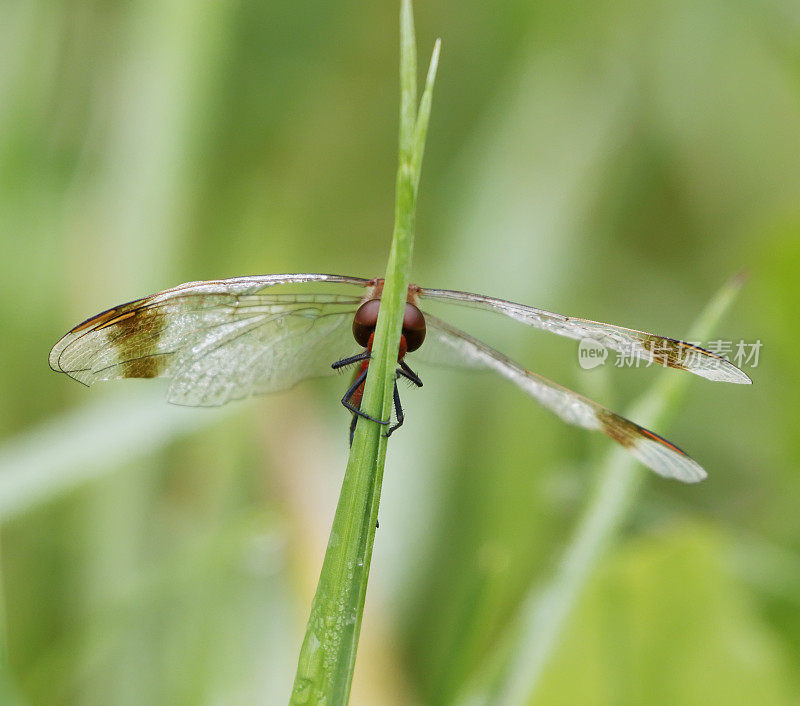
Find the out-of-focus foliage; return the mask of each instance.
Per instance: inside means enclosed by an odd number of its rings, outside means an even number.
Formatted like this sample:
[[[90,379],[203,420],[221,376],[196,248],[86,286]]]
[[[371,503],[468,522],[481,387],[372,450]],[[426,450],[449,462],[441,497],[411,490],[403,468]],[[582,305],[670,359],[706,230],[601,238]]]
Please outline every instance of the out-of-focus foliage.
[[[373,276],[384,269],[392,221],[397,119],[397,8],[394,3],[7,0],[0,8],[0,506],[6,661],[0,688],[30,704],[283,703],[287,698],[346,458],[348,418],[338,403],[345,380],[322,381],[211,414],[205,410],[165,411],[158,381],[130,381],[87,390],[48,371],[46,353],[66,328],[103,308],[188,280],[270,272],[317,271]],[[472,290],[679,337],[724,278],[744,266],[752,275],[718,338],[763,343],[752,389],[692,380],[689,400],[668,436],[708,468],[710,480],[692,488],[650,478],[622,538],[585,594],[545,674],[533,703],[796,703],[800,689],[800,456],[797,304],[800,298],[800,16],[792,2],[488,2],[421,3],[415,10],[420,47],[442,35],[443,51],[421,187],[414,270],[418,283]],[[488,658],[529,585],[546,581],[595,479],[595,462],[608,442],[565,427],[521,395],[487,376],[427,368],[423,390],[404,392],[407,422],[390,446],[353,703],[449,703]],[[456,320],[545,375],[620,409],[655,378],[680,372],[637,369],[580,370],[575,345],[474,313]],[[150,405],[158,425],[142,425],[142,405]]]

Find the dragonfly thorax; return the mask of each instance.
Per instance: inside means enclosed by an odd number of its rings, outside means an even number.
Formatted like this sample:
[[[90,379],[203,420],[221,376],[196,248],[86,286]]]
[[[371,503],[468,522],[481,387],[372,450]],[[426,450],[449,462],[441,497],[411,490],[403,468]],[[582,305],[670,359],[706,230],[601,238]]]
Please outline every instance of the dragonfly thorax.
[[[405,353],[417,350],[422,344],[425,338],[426,330],[424,315],[415,305],[407,303],[405,307],[402,326],[399,358],[403,357]],[[353,324],[353,334],[356,341],[367,349],[371,349],[380,306],[380,299],[371,299],[360,306],[355,314]]]

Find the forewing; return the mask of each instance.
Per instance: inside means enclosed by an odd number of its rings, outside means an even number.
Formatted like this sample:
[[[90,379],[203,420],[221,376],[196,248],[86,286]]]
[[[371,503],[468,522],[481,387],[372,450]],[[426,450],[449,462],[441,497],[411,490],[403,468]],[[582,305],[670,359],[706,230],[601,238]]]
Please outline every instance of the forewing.
[[[462,358],[468,366],[493,370],[512,382],[568,424],[602,432],[618,443],[644,464],[660,475],[686,482],[698,482],[707,476],[702,467],[682,451],[658,435],[582,396],[547,379],[523,368],[508,357],[462,331],[426,313],[427,335],[423,348],[429,346],[434,355],[441,350],[446,356]]]
[[[361,301],[360,297],[341,295],[261,294],[263,290],[275,284],[323,281],[367,286],[368,280],[330,275],[276,275],[190,283],[110,309],[78,325],[57,343],[50,354],[50,366],[90,386],[94,381],[134,377],[172,377],[169,399],[180,404],[214,405],[246,395],[285,389],[306,377],[330,374],[330,362],[357,347],[350,334],[352,315]]]
[[[448,290],[418,288],[416,294],[424,300],[437,300],[465,305],[502,314],[531,326],[576,340],[589,339],[623,355],[668,367],[686,370],[711,380],[745,384],[751,384],[751,379],[740,369],[722,357],[693,344],[672,338],[586,319],[565,316],[524,305],[472,293]]]

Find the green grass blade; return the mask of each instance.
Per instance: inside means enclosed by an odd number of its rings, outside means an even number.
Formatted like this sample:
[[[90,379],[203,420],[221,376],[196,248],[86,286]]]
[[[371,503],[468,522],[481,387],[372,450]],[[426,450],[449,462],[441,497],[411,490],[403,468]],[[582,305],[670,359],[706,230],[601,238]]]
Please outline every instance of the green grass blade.
[[[399,137],[399,160],[400,164],[409,159],[413,150],[413,139],[416,121],[417,105],[417,64],[416,43],[412,5],[410,0],[403,0],[400,15],[400,114]]]
[[[430,62],[425,87],[417,115],[413,138],[413,150],[411,154],[411,172],[416,175],[415,190],[418,186],[420,173],[431,109],[433,88],[438,67],[439,56],[441,47],[441,39],[436,39]]]
[[[292,704],[343,704],[348,702],[353,675],[375,533],[386,452],[387,440],[383,435],[385,428],[359,418],[302,649],[291,699]],[[364,411],[377,418],[390,419],[392,407],[392,394],[403,313],[411,268],[417,192],[439,45],[432,60],[419,120],[417,116],[416,53],[411,2],[404,0],[401,11],[401,40],[400,81],[401,91],[399,161],[396,185],[395,225],[369,370],[361,406]]]
[[[614,448],[606,455],[601,467],[598,484],[549,583],[545,587],[533,586],[521,605],[518,615],[510,621],[511,631],[501,642],[502,648],[498,653],[504,664],[494,661],[474,680],[460,703],[467,704],[503,703],[511,705],[531,702],[564,628],[592,573],[625,517],[640,485],[648,473],[637,461],[620,449]],[[649,427],[663,428],[667,420],[677,414],[681,399],[691,379],[689,375],[670,374],[664,376],[645,393],[626,415]],[[720,289],[691,327],[687,340],[708,340],[714,327],[730,306],[743,283],[743,276],[736,275]]]

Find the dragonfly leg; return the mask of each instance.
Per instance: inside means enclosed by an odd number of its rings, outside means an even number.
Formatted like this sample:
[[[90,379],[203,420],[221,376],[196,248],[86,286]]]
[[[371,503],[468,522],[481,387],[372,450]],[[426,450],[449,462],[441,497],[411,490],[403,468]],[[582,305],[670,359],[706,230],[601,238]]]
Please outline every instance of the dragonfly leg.
[[[404,415],[396,380],[395,379],[393,394],[394,405],[397,422],[388,429],[384,436],[387,438],[398,428],[403,425],[404,419]],[[395,378],[400,377],[400,371],[399,368]]]
[[[358,389],[365,381],[367,374],[367,370],[364,370],[355,380],[351,386],[345,393],[340,402],[349,410],[355,414],[366,419],[373,421],[379,424],[386,425],[390,424],[390,420],[383,420],[377,419],[365,413],[350,402],[350,400]]]
[[[399,363],[400,367],[397,372],[397,374],[409,380],[413,383],[418,387],[422,387],[423,383],[417,374],[406,364],[404,360],[400,360]]]
[[[353,413],[350,426],[349,435],[349,443],[351,447],[353,442],[358,416]]]
[[[353,356],[342,359],[331,364],[331,368],[338,369],[370,358],[370,350],[366,350],[361,353]]]

